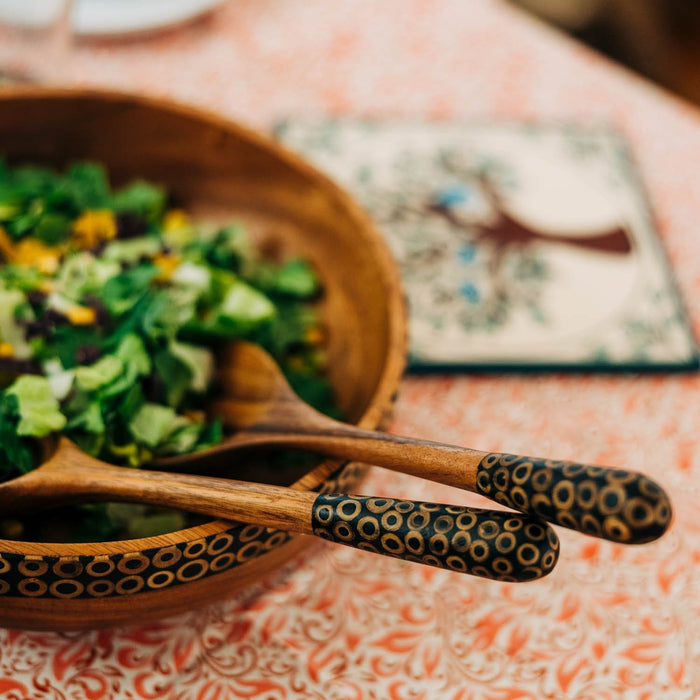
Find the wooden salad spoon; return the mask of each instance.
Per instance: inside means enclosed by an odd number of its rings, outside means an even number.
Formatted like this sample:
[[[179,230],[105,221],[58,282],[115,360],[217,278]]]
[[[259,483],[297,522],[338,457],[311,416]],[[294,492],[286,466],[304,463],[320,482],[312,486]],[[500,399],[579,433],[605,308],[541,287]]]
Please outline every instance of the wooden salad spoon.
[[[139,470],[107,464],[88,455],[67,438],[61,437],[53,454],[34,470],[0,484],[0,510],[3,514],[25,513],[44,508],[82,502],[121,501],[154,505],[317,536],[364,550],[492,579],[515,582],[539,579],[552,570],[558,558],[559,542],[554,529],[533,517],[509,512],[378,497],[321,494],[284,487],[196,475]]]
[[[668,496],[657,483],[637,472],[570,462],[486,452],[362,429],[336,421],[314,410],[293,392],[275,361],[259,346],[240,341],[224,348],[217,380],[224,398],[212,403],[211,414],[221,416],[226,427],[234,432],[219,445],[204,451],[156,461],[170,470],[195,471],[231,455],[238,449],[259,446],[298,448],[325,455],[372,464],[476,492],[502,505],[587,534],[626,544],[645,543],[660,537],[671,524],[672,510]]]

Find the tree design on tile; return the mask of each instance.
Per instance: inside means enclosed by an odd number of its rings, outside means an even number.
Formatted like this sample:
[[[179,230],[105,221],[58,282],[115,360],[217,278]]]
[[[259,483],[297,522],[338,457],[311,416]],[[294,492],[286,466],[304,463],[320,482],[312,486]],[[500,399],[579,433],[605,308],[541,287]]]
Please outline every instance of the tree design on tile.
[[[455,204],[460,203],[459,192],[443,192],[427,205],[428,211],[441,217],[463,237],[469,238],[472,246],[486,246],[490,249],[487,264],[489,276],[493,282],[492,301],[496,308],[504,310],[513,305],[515,296],[511,287],[511,276],[507,275],[506,265],[509,254],[516,253],[516,257],[525,262],[534,244],[561,244],[584,250],[615,256],[629,256],[633,250],[632,237],[625,226],[618,225],[583,235],[563,231],[539,229],[509,212],[507,201],[492,174],[486,168],[475,169],[461,165],[454,157],[446,156],[441,159],[445,170],[464,182],[475,182],[479,192],[488,205],[491,214],[486,219],[476,220],[462,218]],[[466,287],[462,289],[467,299],[478,300],[476,288]],[[545,271],[535,265],[530,272],[534,277],[547,275]],[[466,247],[461,254],[470,250]]]

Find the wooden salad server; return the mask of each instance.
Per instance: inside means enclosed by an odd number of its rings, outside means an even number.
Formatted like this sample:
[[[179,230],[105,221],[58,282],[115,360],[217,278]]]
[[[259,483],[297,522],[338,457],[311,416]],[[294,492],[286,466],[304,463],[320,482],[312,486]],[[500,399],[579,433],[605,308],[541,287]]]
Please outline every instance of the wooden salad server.
[[[219,445],[204,451],[156,461],[170,470],[196,471],[214,460],[220,461],[238,449],[256,446],[273,446],[303,449],[325,455],[372,464],[476,492],[502,505],[587,534],[626,544],[645,543],[660,537],[671,524],[672,510],[668,496],[656,482],[636,472],[577,463],[486,452],[362,429],[330,419],[307,405],[293,392],[275,361],[261,347],[245,342],[237,342],[225,347],[217,378],[224,398],[212,404],[212,414],[221,416],[225,426],[235,432]]]
[[[0,484],[0,513],[21,513],[80,502],[121,501],[167,507],[229,520],[238,520],[319,537],[369,551],[496,580],[516,582],[541,578],[554,568],[559,554],[559,542],[554,529],[533,517],[508,512],[377,497],[320,494],[283,487],[195,475],[167,473],[113,466],[89,456],[68,439],[61,437],[55,452],[35,470]]]

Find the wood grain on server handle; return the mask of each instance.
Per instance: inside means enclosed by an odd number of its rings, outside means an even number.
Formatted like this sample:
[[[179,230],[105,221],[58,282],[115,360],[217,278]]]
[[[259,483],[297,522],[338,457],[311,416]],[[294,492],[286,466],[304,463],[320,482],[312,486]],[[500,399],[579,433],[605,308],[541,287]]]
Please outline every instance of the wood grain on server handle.
[[[336,421],[318,413],[294,395],[281,377],[272,380],[279,385],[271,395],[264,387],[265,378],[251,379],[248,394],[218,401],[213,408],[229,425],[242,429],[210,453],[222,456],[238,448],[264,445],[304,449],[331,456],[365,462],[478,493],[502,505],[587,534],[626,544],[640,544],[659,538],[668,528],[673,517],[670,498],[656,482],[637,472],[580,463],[489,452],[364,429]],[[203,456],[193,455],[177,459],[190,467]],[[232,387],[231,376],[223,376],[224,385]],[[249,348],[251,356],[263,353],[260,349]]]
[[[223,347],[217,381],[223,397],[212,405],[212,413],[221,417],[233,434],[222,443],[201,454],[191,454],[164,461],[168,468],[195,469],[199,460],[227,460],[237,449],[259,446],[292,447],[372,464],[479,493],[503,505],[588,534],[628,544],[648,542],[662,535],[671,523],[672,511],[669,498],[660,486],[645,476],[635,472],[578,463],[494,453],[369,430],[334,420],[313,409],[295,394],[274,359],[261,348],[239,340]]]
[[[105,464],[86,455],[67,439],[61,438],[56,454],[35,471],[0,485],[0,509],[6,512],[81,502],[122,501],[155,505],[316,536],[372,552],[493,579],[514,582],[539,578],[550,572],[556,563],[559,549],[557,536],[550,527],[531,517],[506,512],[378,497],[318,494],[277,486],[195,475],[137,470]],[[67,591],[82,591],[82,584],[64,582]]]
[[[294,255],[309,260],[321,277],[325,295],[319,300],[319,313],[325,326],[330,378],[340,405],[352,421],[370,428],[385,425],[406,360],[406,315],[398,271],[385,242],[365,213],[347,193],[303,159],[265,136],[216,114],[160,98],[97,89],[36,87],[4,89],[0,95],[0,137],[3,154],[10,163],[33,162],[62,168],[80,159],[104,163],[117,187],[137,177],[157,182],[173,193],[177,203],[198,219],[243,222],[256,239],[276,247],[281,255]],[[43,629],[66,629],[127,623],[133,617],[152,619],[191,610],[194,604],[227,596],[272,572],[311,539],[296,535],[292,541],[269,550],[262,546],[261,555],[201,579],[123,597],[111,595],[98,599],[76,598],[67,601],[0,594],[0,625]],[[82,561],[175,546],[185,548],[194,540],[217,538],[223,532],[232,537],[231,554],[239,554],[239,534],[247,527],[215,520],[177,532],[133,540],[85,543],[0,541],[0,568],[6,555],[16,568],[26,560],[80,557]],[[336,460],[324,460],[297,480],[294,488],[307,491],[328,483],[343,491],[357,481],[357,469],[340,470]],[[84,575],[75,578],[88,585]]]

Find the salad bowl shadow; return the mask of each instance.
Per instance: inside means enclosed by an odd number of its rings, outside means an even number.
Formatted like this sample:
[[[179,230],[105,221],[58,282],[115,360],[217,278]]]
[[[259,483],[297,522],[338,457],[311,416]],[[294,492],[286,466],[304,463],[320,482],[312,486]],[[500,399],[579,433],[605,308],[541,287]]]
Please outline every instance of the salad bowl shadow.
[[[303,257],[317,269],[324,291],[319,307],[324,322],[329,376],[339,407],[350,422],[369,429],[382,428],[387,422],[404,367],[406,348],[406,316],[398,272],[382,237],[352,198],[306,162],[267,137],[218,116],[164,100],[107,91],[30,88],[10,88],[0,93],[0,153],[10,163],[29,162],[58,167],[80,160],[96,161],[106,166],[117,185],[137,177],[163,184],[194,217],[242,222],[263,247]],[[64,543],[0,540],[0,626],[51,631],[96,628],[165,617],[226,597],[260,580],[299,553],[313,539],[248,523],[212,521],[160,536],[108,542]],[[296,489],[336,492],[350,491],[364,475],[364,465],[325,460],[307,470],[291,484]]]

